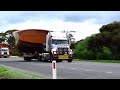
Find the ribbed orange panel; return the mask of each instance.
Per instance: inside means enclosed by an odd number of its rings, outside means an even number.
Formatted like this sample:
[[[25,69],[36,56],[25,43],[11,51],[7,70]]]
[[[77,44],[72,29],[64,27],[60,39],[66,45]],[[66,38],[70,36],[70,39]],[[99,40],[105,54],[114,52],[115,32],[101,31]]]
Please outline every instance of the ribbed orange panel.
[[[46,36],[48,32],[47,30],[40,30],[32,29],[28,29],[30,30],[25,30],[19,31],[19,39],[22,41],[34,43],[46,43]]]

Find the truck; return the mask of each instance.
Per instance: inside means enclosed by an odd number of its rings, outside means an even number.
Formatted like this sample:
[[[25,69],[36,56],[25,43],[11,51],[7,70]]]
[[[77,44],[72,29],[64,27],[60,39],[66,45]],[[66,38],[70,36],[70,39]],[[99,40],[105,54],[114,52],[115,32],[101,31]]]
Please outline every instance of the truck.
[[[67,62],[72,62],[73,58],[73,53],[71,48],[70,50],[70,41],[66,33],[52,31],[48,30],[38,29],[28,29],[24,30],[20,30],[13,32],[13,35],[15,39],[15,44],[16,48],[22,52],[23,52],[23,56],[25,61],[31,61],[31,59],[37,59],[39,61],[44,61],[42,62],[48,61],[57,60],[55,61],[62,62],[64,60],[69,61]]]
[[[0,58],[8,58],[10,56],[10,52],[12,48],[11,45],[3,43],[0,43]]]

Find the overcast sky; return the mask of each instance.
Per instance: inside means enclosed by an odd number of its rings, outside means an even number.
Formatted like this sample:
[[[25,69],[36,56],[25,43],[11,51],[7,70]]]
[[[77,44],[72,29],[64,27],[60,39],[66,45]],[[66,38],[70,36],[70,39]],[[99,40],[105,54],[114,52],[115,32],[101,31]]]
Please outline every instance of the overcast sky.
[[[46,29],[56,31],[68,30],[69,31],[73,30],[77,32],[73,34],[75,35],[74,36],[77,41],[81,39],[83,39],[88,36],[91,36],[92,34],[99,33],[99,28],[103,25],[110,23],[114,21],[119,21],[120,19],[120,11],[0,11],[0,32],[4,32],[11,29],[18,29],[18,30],[34,28],[32,29]]]

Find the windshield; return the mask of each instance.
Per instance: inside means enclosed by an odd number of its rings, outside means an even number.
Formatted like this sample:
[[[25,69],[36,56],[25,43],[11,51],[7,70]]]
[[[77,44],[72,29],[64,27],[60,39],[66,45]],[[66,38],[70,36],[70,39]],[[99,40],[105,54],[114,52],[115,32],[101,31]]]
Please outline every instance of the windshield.
[[[52,39],[52,44],[68,44],[68,40],[64,40]]]
[[[2,51],[7,51],[7,49],[2,49]]]

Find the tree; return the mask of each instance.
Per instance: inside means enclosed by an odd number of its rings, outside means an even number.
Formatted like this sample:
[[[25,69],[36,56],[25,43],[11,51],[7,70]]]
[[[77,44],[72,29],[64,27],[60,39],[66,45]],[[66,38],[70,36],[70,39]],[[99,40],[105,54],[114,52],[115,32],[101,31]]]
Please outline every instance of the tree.
[[[68,38],[69,42],[70,48],[73,48],[71,49],[75,48],[75,40],[74,35],[70,32],[74,32],[75,33],[77,31],[68,31],[64,30],[60,32],[65,33],[66,33],[66,37]]]
[[[78,45],[76,45],[74,51],[73,49],[74,55],[75,58],[84,59],[95,59],[94,53],[90,50],[88,48],[88,42],[90,38],[91,37],[88,37],[83,40],[79,41],[80,42],[76,44]]]
[[[6,36],[7,36],[7,40],[8,44],[10,44],[13,48],[15,45],[15,39],[13,35],[13,32],[18,30],[14,29],[13,30],[9,30],[5,32]]]
[[[118,33],[118,34],[113,36],[112,38],[112,42],[110,43],[112,43],[112,47],[111,47],[114,60],[115,59],[120,59],[120,33]]]
[[[105,25],[104,25],[98,30],[101,32],[107,31],[110,32],[114,31],[116,29],[120,28],[120,22],[114,21],[115,22]]]
[[[99,55],[100,56],[104,53],[103,51],[103,47],[105,47],[111,49],[111,51],[113,58],[111,59],[120,59],[120,54],[119,50],[120,52],[120,46],[119,48],[120,44],[120,41],[119,43],[120,39],[120,22],[115,22],[105,25],[103,25],[100,29],[100,33],[96,34],[95,36],[91,36],[88,44],[89,49],[93,51],[94,53],[95,51],[96,57],[97,60]]]
[[[109,59],[120,60],[120,22],[116,22],[118,21],[112,23],[105,25],[104,25],[99,29],[100,31],[100,33],[95,34],[89,37],[88,39],[86,38],[82,41],[81,42],[76,44],[74,51],[76,55],[76,57],[78,57],[84,59]]]
[[[6,34],[1,32],[0,35],[0,43],[4,42],[6,39]]]
[[[75,48],[75,39],[72,33],[70,32],[74,32],[75,33],[77,31],[63,31],[66,32],[66,35],[69,41],[70,47],[71,48],[73,48],[71,49]]]
[[[97,55],[97,59],[108,60],[112,59],[112,53],[110,49],[111,48],[105,47],[103,47],[102,50],[102,52],[98,52]]]

